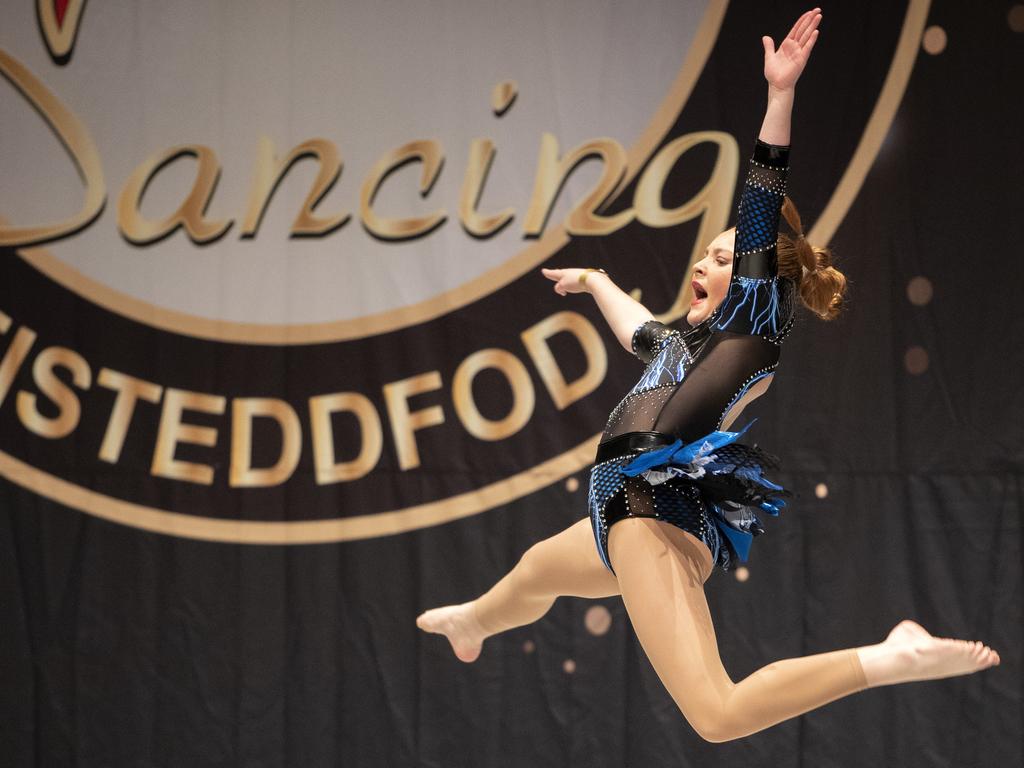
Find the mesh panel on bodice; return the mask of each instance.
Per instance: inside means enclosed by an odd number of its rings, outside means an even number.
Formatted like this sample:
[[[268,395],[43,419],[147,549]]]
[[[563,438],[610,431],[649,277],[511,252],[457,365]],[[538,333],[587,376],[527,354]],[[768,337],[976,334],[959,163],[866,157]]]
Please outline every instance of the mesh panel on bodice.
[[[757,336],[720,332],[709,335],[694,354],[683,333],[673,332],[664,337],[661,348],[649,364],[640,381],[612,411],[605,429],[603,441],[628,432],[655,431],[678,436],[689,442],[717,429],[730,409],[756,380],[774,370],[779,358],[779,344]]]
[[[633,352],[647,365],[640,380],[610,414],[603,437],[605,441],[628,432],[657,431],[692,441],[719,428],[725,416],[755,381],[773,371],[779,360],[779,347],[792,325],[795,291],[792,281],[777,276],[776,247],[779,218],[784,195],[788,149],[757,142],[740,199],[731,285],[720,306],[701,324],[680,332],[652,319],[639,327],[633,337]]]

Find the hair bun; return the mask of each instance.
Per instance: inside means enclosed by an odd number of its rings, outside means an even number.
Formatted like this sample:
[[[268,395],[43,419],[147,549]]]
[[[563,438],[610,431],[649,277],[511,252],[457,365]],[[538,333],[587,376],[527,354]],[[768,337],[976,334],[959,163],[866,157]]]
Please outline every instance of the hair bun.
[[[799,285],[799,290],[802,301],[807,307],[821,318],[827,320],[834,319],[842,309],[847,282],[845,275],[831,266],[822,266],[804,276]]]
[[[792,231],[792,236],[780,232],[777,249],[779,274],[792,280],[797,285],[802,303],[822,319],[830,320],[836,317],[842,308],[847,284],[845,275],[833,266],[833,256],[829,249],[812,245],[805,238],[801,218],[795,206],[789,198],[785,197],[781,213]]]
[[[833,256],[830,250],[825,248],[811,246],[815,257],[815,271],[827,269],[832,267]]]

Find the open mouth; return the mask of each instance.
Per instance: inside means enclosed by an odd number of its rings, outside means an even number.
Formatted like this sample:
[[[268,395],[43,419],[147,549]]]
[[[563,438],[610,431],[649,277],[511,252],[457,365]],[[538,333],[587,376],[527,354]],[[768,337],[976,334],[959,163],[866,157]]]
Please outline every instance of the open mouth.
[[[708,294],[706,290],[696,281],[692,281],[691,283],[694,296],[694,301],[700,301],[706,298]]]

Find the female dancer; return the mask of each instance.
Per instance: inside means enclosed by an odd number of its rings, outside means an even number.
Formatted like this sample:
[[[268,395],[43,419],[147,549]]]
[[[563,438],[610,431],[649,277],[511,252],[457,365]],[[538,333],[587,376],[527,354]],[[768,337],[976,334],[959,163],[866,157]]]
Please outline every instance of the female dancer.
[[[880,644],[775,662],[734,684],[722,666],[703,587],[715,564],[726,567],[737,557],[744,560],[751,538],[761,530],[752,506],[777,514],[785,491],[762,476],[770,462],[762,452],[736,442],[740,433],[724,432],[749,400],[765,392],[777,365],[780,344],[792,325],[794,296],[826,320],[839,310],[846,279],[830,265],[829,253],[805,243],[797,214],[784,196],[793,90],[818,36],[820,8],[803,13],[777,51],[771,38],[763,38],[769,101],[740,202],[737,227],[714,238],[693,271],[694,298],[686,317],[691,329],[681,332],[666,328],[599,270],[544,269],[557,294],[590,292],[620,342],[648,365],[642,377],[611,414],[591,475],[590,518],[530,548],[512,571],[476,601],[427,611],[416,620],[422,630],[446,635],[458,659],[475,661],[487,636],[540,619],[559,595],[593,598],[620,595],[637,635],[656,672],[690,724],[705,739],[718,742],[742,737],[868,687],[972,673],[999,663],[999,654],[980,643],[936,638],[912,621],[900,622]],[[796,233],[795,239],[777,233],[781,210]]]

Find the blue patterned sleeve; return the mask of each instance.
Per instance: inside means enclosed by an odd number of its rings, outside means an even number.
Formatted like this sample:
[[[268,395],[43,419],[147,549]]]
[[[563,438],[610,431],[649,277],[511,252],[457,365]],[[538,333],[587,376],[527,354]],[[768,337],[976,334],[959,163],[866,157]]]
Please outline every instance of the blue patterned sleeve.
[[[788,286],[782,286],[776,272],[776,246],[779,221],[784,198],[789,148],[757,141],[739,203],[732,277],[728,293],[719,308],[714,324],[716,330],[773,337],[782,333],[791,313]]]

